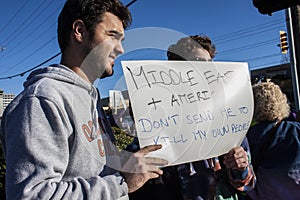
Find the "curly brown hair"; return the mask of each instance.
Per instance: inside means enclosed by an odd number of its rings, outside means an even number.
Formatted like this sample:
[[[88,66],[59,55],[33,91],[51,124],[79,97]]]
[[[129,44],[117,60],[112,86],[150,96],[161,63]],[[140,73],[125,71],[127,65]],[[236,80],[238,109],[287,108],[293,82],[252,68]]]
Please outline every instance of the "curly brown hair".
[[[209,52],[211,58],[213,59],[215,56],[216,52],[216,48],[209,37],[205,35],[192,35],[194,36],[190,36],[179,39],[176,44],[171,44],[173,45],[169,46],[167,54],[168,60],[186,60],[187,55],[195,49],[201,47],[199,48],[203,48]]]
[[[288,117],[290,113],[290,107],[286,96],[282,91],[280,87],[274,83],[270,81],[266,82],[262,82],[254,85],[252,87],[254,98],[254,117],[253,117],[256,122],[281,120]]]
[[[127,7],[126,7],[118,0],[67,0],[58,18],[58,25],[57,30],[59,46],[62,52],[68,45],[70,34],[72,30],[72,25],[75,20],[81,19],[84,23],[88,31],[91,38],[94,36],[94,31],[97,24],[102,21],[103,13],[109,12],[115,15],[122,21],[124,29],[131,25],[132,19],[130,12]]]

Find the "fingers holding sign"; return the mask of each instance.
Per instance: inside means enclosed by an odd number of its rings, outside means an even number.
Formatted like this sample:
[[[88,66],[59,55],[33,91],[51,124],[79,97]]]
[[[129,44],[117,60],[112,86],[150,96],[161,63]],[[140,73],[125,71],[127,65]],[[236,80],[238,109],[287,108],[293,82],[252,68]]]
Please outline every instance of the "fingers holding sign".
[[[163,171],[159,168],[168,164],[167,160],[154,157],[146,157],[147,154],[151,152],[156,151],[162,148],[162,145],[150,145],[140,149],[140,150],[135,153],[131,154],[127,161],[123,166],[122,169],[122,173],[128,186],[129,193],[133,192],[140,188],[146,182],[150,179],[154,178],[158,178],[159,176],[163,174]]]
[[[248,164],[248,157],[247,152],[242,148],[244,147],[239,146],[231,149],[224,157],[224,163],[227,168],[240,170],[244,170],[247,168]]]

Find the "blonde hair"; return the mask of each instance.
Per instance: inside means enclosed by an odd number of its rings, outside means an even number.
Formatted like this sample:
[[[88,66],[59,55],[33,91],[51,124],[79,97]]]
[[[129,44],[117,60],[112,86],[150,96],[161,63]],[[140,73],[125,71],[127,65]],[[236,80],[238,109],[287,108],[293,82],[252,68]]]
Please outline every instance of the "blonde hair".
[[[290,112],[290,107],[286,96],[281,90],[279,86],[274,83],[270,81],[266,82],[263,82],[252,86],[254,98],[254,119],[256,122],[281,120],[289,116]]]

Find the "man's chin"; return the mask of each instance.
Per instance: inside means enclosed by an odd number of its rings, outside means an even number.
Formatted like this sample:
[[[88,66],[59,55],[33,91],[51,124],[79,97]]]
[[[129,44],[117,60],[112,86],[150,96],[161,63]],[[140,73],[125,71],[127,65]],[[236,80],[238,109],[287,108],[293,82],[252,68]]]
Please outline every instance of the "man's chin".
[[[114,70],[113,70],[110,72],[104,71],[104,72],[100,78],[101,79],[112,76],[114,74]]]

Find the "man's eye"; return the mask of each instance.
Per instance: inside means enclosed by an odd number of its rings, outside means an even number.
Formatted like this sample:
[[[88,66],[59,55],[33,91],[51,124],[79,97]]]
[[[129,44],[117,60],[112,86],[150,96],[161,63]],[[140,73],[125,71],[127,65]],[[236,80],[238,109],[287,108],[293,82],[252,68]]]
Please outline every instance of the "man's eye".
[[[116,33],[110,31],[106,31],[106,35],[113,37],[116,37]]]
[[[112,33],[110,33],[107,35],[115,38],[116,38],[116,34]]]
[[[123,36],[122,38],[123,34],[120,33],[115,31],[106,31],[106,35],[108,35],[108,36],[113,38],[111,39],[118,40],[123,40]]]
[[[112,33],[108,35],[114,40],[119,40],[119,38],[120,38],[118,34]]]

